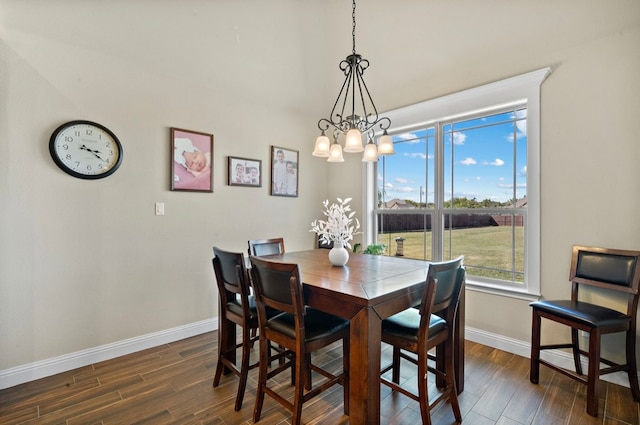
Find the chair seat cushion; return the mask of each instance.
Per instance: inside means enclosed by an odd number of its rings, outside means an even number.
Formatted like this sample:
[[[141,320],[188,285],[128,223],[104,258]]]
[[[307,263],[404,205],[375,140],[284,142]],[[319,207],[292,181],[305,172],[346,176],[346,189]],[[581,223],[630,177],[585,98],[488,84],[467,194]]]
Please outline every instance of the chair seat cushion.
[[[409,308],[394,315],[382,321],[382,329],[383,333],[394,335],[405,339],[418,341],[418,332],[420,324],[420,314],[418,310],[414,308]],[[433,314],[430,316],[429,331],[429,339],[447,328],[446,321],[437,315]]]
[[[631,318],[624,314],[615,310],[585,302],[568,300],[541,300],[529,304],[532,308],[569,320],[578,322],[593,327],[619,327],[630,323]]]
[[[255,298],[252,294],[248,296],[249,306],[249,316],[248,320],[253,321],[257,321],[258,317],[256,303]],[[242,310],[241,303],[239,298],[235,298],[234,300],[227,303],[227,310],[228,310],[240,316],[242,315]],[[266,313],[267,317],[272,317],[278,314],[278,311],[269,307],[266,307]]]
[[[330,314],[319,311],[311,308],[307,308],[306,313],[304,317],[306,340],[308,342],[331,335],[349,326],[349,321]],[[295,320],[293,314],[285,313],[281,313],[269,319],[267,326],[292,338],[296,338],[295,329]]]
[[[240,316],[243,314],[242,309],[241,303],[239,298],[235,298],[228,302],[226,306],[228,311],[232,312]],[[248,298],[249,302],[249,320],[257,320],[257,313],[255,299],[251,294]]]

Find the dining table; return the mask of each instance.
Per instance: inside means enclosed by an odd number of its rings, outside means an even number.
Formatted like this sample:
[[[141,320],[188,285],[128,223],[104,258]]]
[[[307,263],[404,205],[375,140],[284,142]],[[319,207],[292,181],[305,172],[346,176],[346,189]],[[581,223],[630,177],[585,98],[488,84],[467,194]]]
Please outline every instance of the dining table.
[[[328,258],[328,249],[319,249],[292,252],[262,257],[274,261],[298,264],[303,284],[305,303],[311,307],[350,320],[349,421],[350,425],[374,425],[380,423],[381,326],[382,320],[405,309],[415,306],[420,302],[427,272],[430,262],[398,256],[388,256],[352,253],[346,265],[341,267],[332,266]],[[454,357],[457,391],[462,393],[464,386],[464,287],[457,312],[454,332],[455,344]]]

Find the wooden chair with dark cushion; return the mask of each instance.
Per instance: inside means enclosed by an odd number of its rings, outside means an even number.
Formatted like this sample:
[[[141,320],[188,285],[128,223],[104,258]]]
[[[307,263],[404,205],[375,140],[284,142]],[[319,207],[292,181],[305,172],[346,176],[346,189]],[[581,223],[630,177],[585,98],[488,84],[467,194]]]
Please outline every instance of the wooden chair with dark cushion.
[[[249,255],[259,256],[279,254],[283,254],[285,251],[284,242],[284,238],[271,238],[273,239],[253,240],[249,240],[248,243],[249,248],[248,249]]]
[[[640,401],[640,392],[637,375],[636,356],[636,318],[638,305],[640,276],[639,251],[622,250],[580,246],[574,246],[570,270],[571,296],[570,300],[542,300],[529,304],[533,308],[531,358],[530,363],[530,382],[537,384],[539,380],[539,365],[544,365],[582,383],[587,385],[587,413],[592,416],[598,416],[598,383],[601,375],[621,371],[627,372],[634,401]],[[601,357],[601,335],[619,332],[626,332],[626,363],[621,364]],[[540,345],[542,318],[571,327],[571,343]],[[574,360],[575,372],[552,364],[546,360],[540,358],[540,350],[571,348]],[[586,294],[593,294],[584,287],[598,287],[598,298],[612,294],[614,299],[624,296],[625,311],[620,311],[587,301]],[[579,346],[579,331],[588,332],[588,352]],[[588,369],[586,378],[582,371],[581,356],[586,356],[588,361]],[[609,367],[601,368],[601,362]]]
[[[349,321],[305,306],[303,290],[298,264],[274,262],[251,255],[251,271],[259,321],[260,358],[259,376],[253,422],[259,422],[264,401],[264,394],[268,395],[292,412],[292,425],[298,425],[301,420],[302,404],[336,384],[342,384],[344,392],[344,412],[348,415],[349,371]],[[315,351],[342,339],[343,357],[343,373],[335,374],[312,364],[310,354]],[[292,367],[291,378],[295,388],[292,402],[268,385],[276,375]],[[284,348],[289,361],[272,369],[268,361],[268,348],[271,341]],[[327,378],[308,391],[304,388],[308,374],[308,368]],[[270,318],[267,314],[267,307],[282,312]]]
[[[213,251],[215,256],[212,261],[218,288],[220,302],[218,306],[221,310],[219,316],[221,321],[230,321],[241,327],[242,343],[236,344],[235,340],[228,350],[223,349],[223,342],[232,337],[232,335],[226,335],[227,327],[220,324],[219,347],[219,352],[215,375],[212,387],[218,387],[221,376],[225,368],[237,375],[240,380],[238,387],[234,409],[238,411],[241,407],[246,386],[248,371],[258,366],[258,363],[249,365],[251,344],[257,337],[250,337],[250,331],[255,331],[258,327],[258,318],[253,297],[250,293],[249,275],[245,265],[243,253],[229,252],[214,246]],[[239,368],[235,364],[236,350],[242,347],[242,355]]]
[[[381,375],[392,370],[392,381],[380,376],[381,383],[419,402],[423,424],[431,425],[430,411],[444,399],[450,402],[455,418],[458,422],[462,421],[457,395],[454,367],[454,321],[465,278],[465,271],[462,265],[463,256],[451,261],[430,264],[427,275],[419,308],[409,308],[382,321],[382,341],[393,346],[392,364],[382,369]],[[417,365],[418,395],[399,385],[401,358]],[[433,402],[429,402],[427,371],[436,375],[436,383],[442,383],[441,392]],[[430,366],[428,360],[436,361],[439,367]],[[436,350],[435,356],[427,352],[435,346]]]

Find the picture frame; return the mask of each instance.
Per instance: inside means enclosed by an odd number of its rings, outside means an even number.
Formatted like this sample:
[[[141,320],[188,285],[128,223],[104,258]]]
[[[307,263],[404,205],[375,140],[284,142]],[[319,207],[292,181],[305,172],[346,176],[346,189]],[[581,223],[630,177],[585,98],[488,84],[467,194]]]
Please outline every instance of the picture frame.
[[[228,177],[227,181],[229,186],[262,187],[262,162],[261,160],[238,157],[228,156]]]
[[[171,152],[170,159],[171,169],[170,176],[170,187],[172,191],[213,192],[213,169],[214,138],[213,134],[171,127],[170,130]]]
[[[299,151],[271,145],[271,175],[270,194],[273,196],[298,197],[298,191],[299,155]]]

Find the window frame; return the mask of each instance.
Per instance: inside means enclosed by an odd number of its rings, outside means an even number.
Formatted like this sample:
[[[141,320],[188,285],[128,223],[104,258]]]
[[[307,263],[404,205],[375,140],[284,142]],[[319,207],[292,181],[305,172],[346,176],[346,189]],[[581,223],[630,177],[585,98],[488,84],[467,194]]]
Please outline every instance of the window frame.
[[[540,294],[540,123],[541,116],[540,86],[551,72],[549,67],[517,76],[454,93],[387,112],[383,114],[391,119],[393,134],[401,134],[417,127],[427,127],[437,122],[448,121],[476,114],[484,114],[499,109],[513,107],[519,104],[525,104],[527,109],[527,203],[525,239],[525,271],[524,285],[500,284],[468,276],[466,284],[467,289],[530,300],[539,298]],[[375,242],[377,235],[377,162],[363,164],[363,210],[367,212],[363,216],[363,242],[365,246]]]

